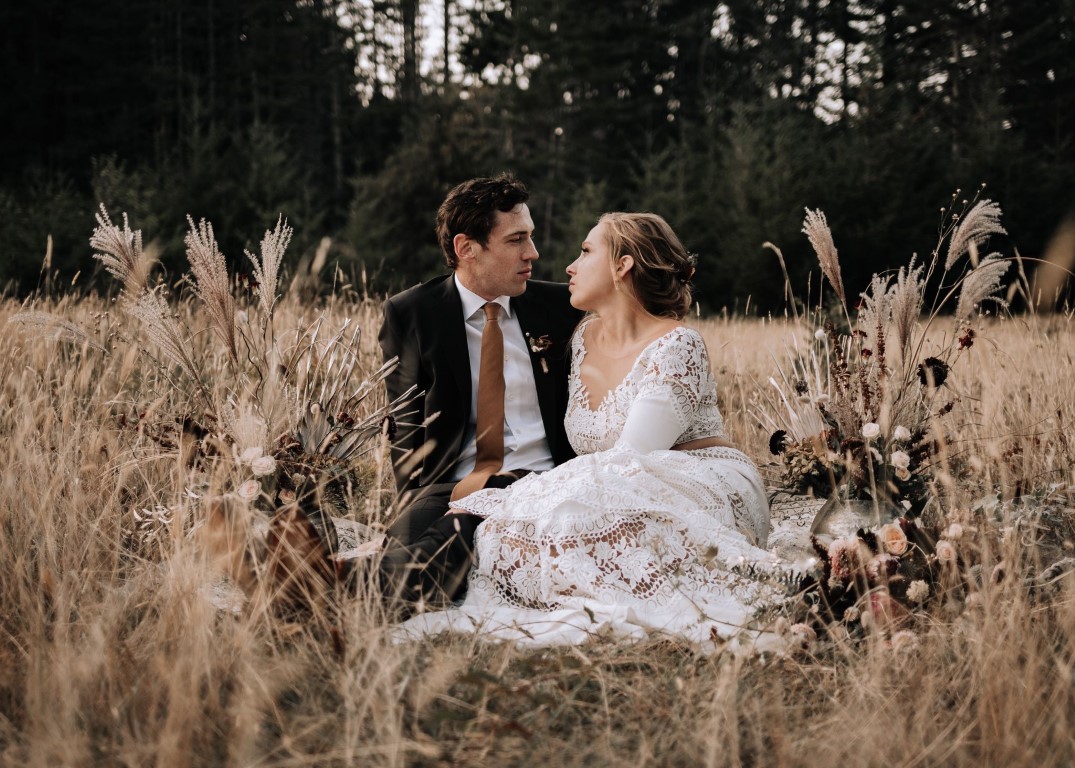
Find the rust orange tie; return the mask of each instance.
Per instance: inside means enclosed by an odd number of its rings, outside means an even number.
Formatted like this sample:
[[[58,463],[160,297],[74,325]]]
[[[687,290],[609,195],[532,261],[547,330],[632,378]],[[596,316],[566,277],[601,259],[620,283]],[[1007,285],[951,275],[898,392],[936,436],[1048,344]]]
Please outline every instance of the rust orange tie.
[[[482,335],[477,396],[476,435],[476,456],[474,469],[454,487],[451,497],[453,501],[484,487],[489,477],[501,469],[504,456],[504,405],[505,389],[503,365],[504,359],[503,335],[499,323],[500,306],[493,301],[483,306],[486,320]]]

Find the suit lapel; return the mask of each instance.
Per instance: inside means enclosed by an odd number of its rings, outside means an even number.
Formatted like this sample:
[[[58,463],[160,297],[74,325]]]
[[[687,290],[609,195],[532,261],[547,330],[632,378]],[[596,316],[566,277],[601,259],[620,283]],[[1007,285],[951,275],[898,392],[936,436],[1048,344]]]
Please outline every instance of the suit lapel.
[[[547,351],[535,352],[533,341],[548,333],[549,327],[546,309],[541,303],[528,299],[526,293],[511,299],[512,308],[517,314],[520,326],[524,334],[534,375],[539,405],[548,436],[555,434],[553,429],[563,421],[557,405],[558,378],[557,374],[558,366],[552,365]]]
[[[463,423],[467,423],[471,398],[471,380],[470,365],[462,303],[453,275],[449,275],[443,284],[439,297],[442,305],[439,311],[427,314],[434,324],[434,336],[440,339],[440,343],[433,346],[438,351],[437,364],[446,366],[451,370],[459,388],[464,418]]]

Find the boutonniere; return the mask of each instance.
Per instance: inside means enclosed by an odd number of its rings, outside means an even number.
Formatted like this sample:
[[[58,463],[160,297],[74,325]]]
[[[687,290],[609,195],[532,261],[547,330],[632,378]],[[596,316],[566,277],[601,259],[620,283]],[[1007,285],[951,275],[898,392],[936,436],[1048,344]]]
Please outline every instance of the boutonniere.
[[[537,354],[544,352],[551,348],[553,343],[547,334],[541,336],[536,338],[527,333],[527,338],[530,350],[532,353]]]
[[[527,333],[526,334],[527,341],[531,354],[540,355],[548,350],[552,347],[553,343],[547,334],[538,337],[534,337]],[[539,360],[543,373],[549,373],[549,369],[548,364],[544,356],[540,356]]]

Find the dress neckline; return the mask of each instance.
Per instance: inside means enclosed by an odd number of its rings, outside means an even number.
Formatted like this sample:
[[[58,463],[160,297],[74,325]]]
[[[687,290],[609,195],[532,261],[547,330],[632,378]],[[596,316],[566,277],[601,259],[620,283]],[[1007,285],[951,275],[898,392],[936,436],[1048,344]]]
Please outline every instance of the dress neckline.
[[[641,350],[623,378],[618,384],[609,389],[595,408],[591,406],[591,401],[589,390],[584,381],[581,370],[581,365],[587,353],[584,337],[586,327],[592,323],[592,319],[579,325],[578,332],[578,337],[580,353],[577,359],[577,367],[576,374],[578,379],[577,396],[580,405],[591,413],[601,412],[607,401],[625,385],[648,352],[662,341],[675,333],[687,330],[687,325],[677,325],[664,334],[654,339]]]

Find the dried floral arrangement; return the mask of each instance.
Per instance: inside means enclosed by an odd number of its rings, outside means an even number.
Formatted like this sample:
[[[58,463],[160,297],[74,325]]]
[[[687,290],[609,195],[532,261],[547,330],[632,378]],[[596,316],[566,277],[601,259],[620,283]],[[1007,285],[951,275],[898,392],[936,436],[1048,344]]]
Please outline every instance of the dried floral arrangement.
[[[827,500],[816,515],[809,539],[815,555],[810,572],[800,585],[810,621],[798,626],[805,635],[837,625],[854,632],[873,625],[890,634],[906,626],[913,615],[943,595],[964,594],[958,542],[964,532],[961,524],[944,520],[936,471],[959,472],[958,427],[945,420],[960,398],[950,387],[949,373],[976,338],[974,319],[983,302],[1008,306],[997,293],[1011,261],[994,252],[980,258],[979,249],[991,235],[1004,233],[998,204],[980,197],[981,188],[972,200],[958,200],[958,192],[943,211],[938,240],[929,258],[920,264],[915,256],[893,275],[875,275],[858,303],[856,320],[852,321],[833,238],[823,212],[807,210],[803,226],[836,297],[846,325],[841,329],[832,319],[817,322],[806,345],[796,345],[787,367],[770,380],[772,397],[755,408],[760,422],[771,431],[769,449],[780,461],[780,479],[784,491]],[[948,333],[928,335],[939,323],[952,323]],[[936,284],[936,295],[927,304],[927,286]]]
[[[397,418],[404,416],[411,392],[394,402],[385,402],[379,382],[395,368],[392,360],[367,377],[360,353],[361,328],[350,320],[331,329],[323,312],[283,330],[275,314],[281,290],[281,265],[293,231],[282,218],[261,239],[259,255],[245,251],[252,273],[245,281],[231,276],[210,222],[190,220],[185,242],[190,272],[184,279],[191,291],[187,301],[180,300],[164,283],[151,284],[155,257],[124,214],[122,226],[115,224],[102,204],[90,242],[95,257],[123,286],[115,303],[131,322],[130,338],[118,334],[118,340],[136,347],[170,386],[166,407],[139,405],[117,414],[118,426],[183,458],[190,483],[174,500],[162,491],[160,504],[132,510],[131,544],[148,555],[181,514],[188,533],[204,525],[215,510],[242,536],[259,527],[264,534],[272,520],[287,515],[303,515],[318,529],[326,547],[336,547],[331,516],[348,517],[361,507],[367,493],[381,484],[369,468],[383,465],[377,456],[392,438]],[[76,342],[93,338],[63,318],[28,308],[10,319],[18,328]],[[224,358],[211,381],[204,377],[206,353]],[[209,329],[216,346],[207,353],[192,342]],[[195,327],[199,318],[208,317],[208,329]],[[94,341],[90,346],[105,354],[111,350]],[[192,311],[191,304],[200,305],[204,315]],[[231,542],[241,553],[244,544]]]
[[[871,501],[881,509],[917,517],[934,496],[933,470],[955,459],[949,449],[953,436],[945,421],[959,397],[945,386],[952,367],[975,341],[974,316],[984,302],[1007,306],[997,293],[1011,261],[994,252],[980,259],[978,249],[991,235],[1003,233],[998,204],[983,198],[957,202],[958,192],[943,213],[938,240],[929,258],[920,264],[915,256],[894,275],[875,275],[858,305],[856,321],[851,320],[836,248],[823,212],[808,210],[803,227],[839,302],[847,326],[839,330],[832,320],[819,323],[806,347],[796,345],[787,368],[770,380],[773,395],[755,409],[760,422],[771,430],[770,451],[782,458],[782,485],[792,492],[819,497]],[[927,335],[940,322],[951,322],[952,329],[939,349]],[[926,287],[936,275],[939,279],[932,303],[927,305]]]

